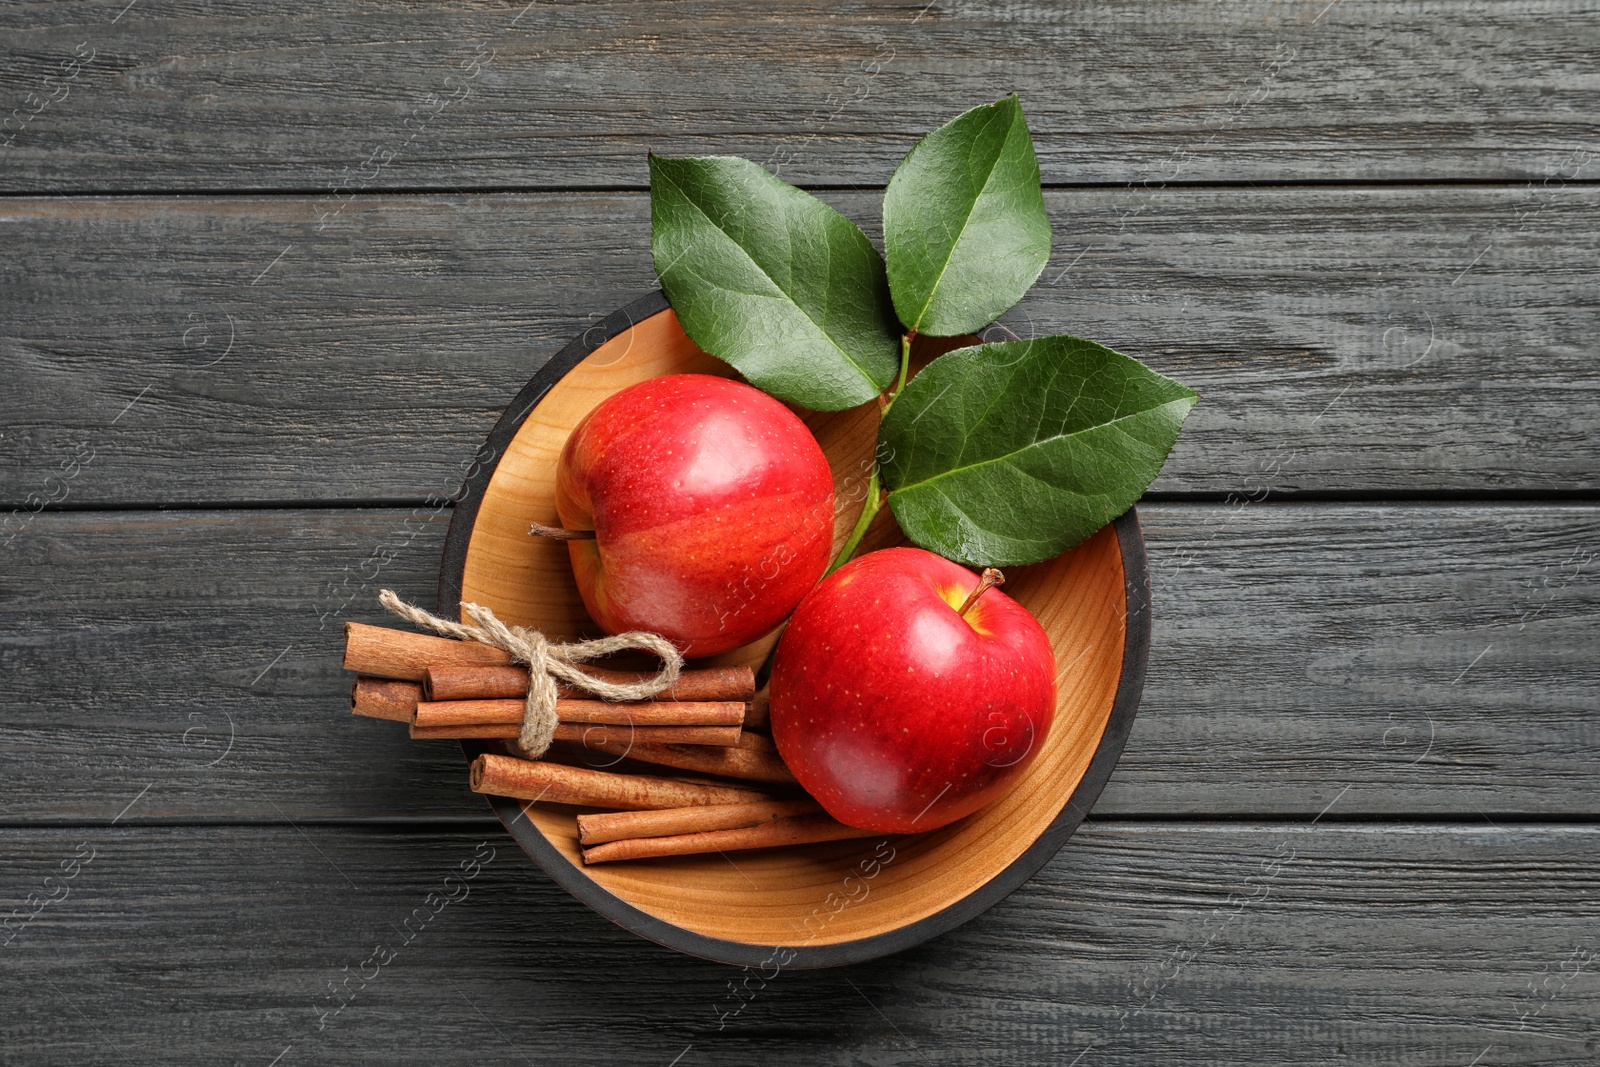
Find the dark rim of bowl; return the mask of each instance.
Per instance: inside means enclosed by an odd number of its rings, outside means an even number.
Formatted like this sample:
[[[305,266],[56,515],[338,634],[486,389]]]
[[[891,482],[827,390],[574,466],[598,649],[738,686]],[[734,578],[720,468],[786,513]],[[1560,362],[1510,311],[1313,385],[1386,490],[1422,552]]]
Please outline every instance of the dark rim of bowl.
[[[1147,559],[1137,510],[1132,508],[1114,522],[1124,571],[1127,614],[1123,665],[1110,716],[1091,762],[1066,804],[1038,839],[1000,873],[962,899],[932,915],[887,932],[851,941],[816,946],[754,944],[717,938],[694,932],[642,911],[610,892],[569,861],[524,815],[520,802],[511,798],[484,797],[509,833],[548,875],[581,902],[622,927],[672,950],[735,966],[764,966],[784,952],[793,953],[782,969],[810,969],[854,964],[899,952],[951,930],[986,911],[1027,881],[1066,843],[1102,792],[1127,740],[1141,696],[1150,645],[1151,609]],[[466,555],[480,503],[501,456],[533,408],[565,374],[612,337],[669,308],[665,294],[658,290],[619,309],[566,345],[537,372],[500,417],[468,471],[455,505],[442,556],[435,611],[450,618],[459,613]],[[480,741],[461,744],[469,761],[489,747]],[[1006,328],[995,325],[984,335],[989,341],[1014,337]]]

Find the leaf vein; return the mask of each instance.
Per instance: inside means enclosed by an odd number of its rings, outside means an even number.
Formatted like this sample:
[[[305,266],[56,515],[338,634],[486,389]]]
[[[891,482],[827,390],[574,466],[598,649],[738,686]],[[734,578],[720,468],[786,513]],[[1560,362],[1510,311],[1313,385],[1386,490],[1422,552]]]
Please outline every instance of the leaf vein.
[[[815,317],[778,283],[776,279],[715,219],[680,185],[669,175],[663,172],[661,176],[679,192],[684,202],[690,206],[728,241],[761,275],[769,281],[774,289],[812,323],[819,335],[827,341],[842,358],[860,374],[868,384],[876,388],[877,383],[861,364],[847,351]],[[831,256],[832,250],[831,242],[824,242]],[[755,296],[764,294],[747,294]]]
[[[1006,138],[1001,141],[1000,148],[989,161],[988,170],[978,191],[971,199],[960,227],[951,243],[939,273],[929,290],[927,298],[917,314],[915,322],[911,324],[912,328],[920,327],[952,261],[956,250],[969,225],[977,205],[992,181],[1000,159],[1004,154],[1006,144],[1011,132],[1008,127]],[[1011,126],[1015,123],[1014,117]]]
[[[1034,449],[1058,442],[1071,439],[1092,431],[1109,428],[1120,428],[1120,424],[1143,415],[1153,414],[1176,404],[1191,402],[1189,397],[1175,399],[1153,407],[1140,409],[1109,420],[1066,433],[1056,434],[1046,438],[1031,442],[998,456],[954,467],[932,475],[917,482],[897,487],[894,493],[902,493],[928,486],[947,477],[1003,462]]]

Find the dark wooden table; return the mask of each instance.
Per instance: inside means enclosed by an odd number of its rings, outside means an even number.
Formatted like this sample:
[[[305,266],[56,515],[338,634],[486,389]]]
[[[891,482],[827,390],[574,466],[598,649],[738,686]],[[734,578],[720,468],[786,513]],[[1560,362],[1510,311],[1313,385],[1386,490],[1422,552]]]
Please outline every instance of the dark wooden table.
[[[1600,621],[1600,298],[1600,14],[1592,3],[947,3],[249,4],[117,0],[0,5],[0,205],[0,909],[0,1059],[9,1064],[1082,1064],[1590,1064],[1600,1060]],[[1114,782],[1071,844],[1025,888],[963,929],[899,956],[846,970],[784,974],[749,1000],[738,971],[669,953],[613,927],[555,889],[469,794],[454,744],[414,743],[345,714],[338,624],[377,618],[379,586],[427,599],[460,471],[504,404],[546,357],[600,316],[651,287],[645,153],[741,153],[814,190],[874,232],[881,185],[921,131],[1015,88],[1037,139],[1057,248],[1037,290],[1006,321],[1019,332],[1080,332],[1140,357],[1205,394],[1143,512],[1157,603],[1144,705]],[[405,926],[462,860],[492,855],[465,895]]]

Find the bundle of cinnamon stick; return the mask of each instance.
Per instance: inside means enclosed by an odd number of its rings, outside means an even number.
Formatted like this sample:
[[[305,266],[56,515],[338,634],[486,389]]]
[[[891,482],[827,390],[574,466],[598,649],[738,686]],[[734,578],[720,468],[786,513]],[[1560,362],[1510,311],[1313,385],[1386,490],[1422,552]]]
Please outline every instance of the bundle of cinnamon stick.
[[[833,820],[802,792],[767,735],[764,693],[758,695],[750,667],[686,669],[671,689],[646,702],[605,702],[563,682],[558,687],[556,740],[572,743],[577,753],[600,753],[643,770],[603,771],[573,764],[569,750],[554,749],[537,761],[499,753],[480,754],[470,768],[473,791],[529,801],[613,810],[576,816],[585,863],[757,848],[873,836]],[[510,740],[518,736],[530,676],[503,651],[485,644],[346,622],[344,668],[358,673],[351,690],[351,710],[355,715],[406,722],[413,738]],[[615,683],[635,683],[651,674],[584,667],[589,676]],[[693,772],[693,777],[669,776],[668,770]]]

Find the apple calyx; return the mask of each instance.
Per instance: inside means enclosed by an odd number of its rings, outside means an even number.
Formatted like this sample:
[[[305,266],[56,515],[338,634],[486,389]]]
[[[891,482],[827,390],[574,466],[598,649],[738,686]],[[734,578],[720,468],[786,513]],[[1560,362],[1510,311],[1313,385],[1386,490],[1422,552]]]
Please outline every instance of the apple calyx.
[[[978,583],[962,604],[958,610],[958,614],[965,618],[967,613],[985,592],[1004,583],[1004,575],[998,568],[989,567],[984,569]]]
[[[596,539],[596,532],[592,530],[571,530],[548,526],[534,521],[529,528],[530,535],[565,541]]]

